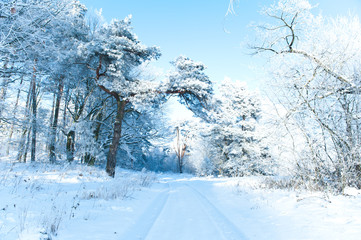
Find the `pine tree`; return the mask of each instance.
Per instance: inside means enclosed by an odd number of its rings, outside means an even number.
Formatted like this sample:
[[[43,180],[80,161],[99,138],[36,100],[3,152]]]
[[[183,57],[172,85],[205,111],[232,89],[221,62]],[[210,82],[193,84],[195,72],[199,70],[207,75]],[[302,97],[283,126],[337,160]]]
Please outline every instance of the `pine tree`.
[[[208,136],[211,147],[210,151],[214,164],[218,169],[219,173],[226,175],[237,176],[241,176],[253,174],[264,174],[268,171],[267,160],[267,149],[262,146],[261,141],[262,136],[256,134],[257,122],[260,117],[260,102],[255,94],[248,91],[245,84],[238,81],[233,83],[229,80],[224,80],[219,89],[219,94],[215,96],[209,116],[210,122],[210,133]]]

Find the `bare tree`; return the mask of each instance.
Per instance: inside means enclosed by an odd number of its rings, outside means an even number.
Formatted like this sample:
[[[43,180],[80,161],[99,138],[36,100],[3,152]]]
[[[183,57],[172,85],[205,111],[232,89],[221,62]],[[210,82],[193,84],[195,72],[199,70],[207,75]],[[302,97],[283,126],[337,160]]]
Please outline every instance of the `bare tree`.
[[[260,44],[252,47],[256,54],[270,53],[270,75],[274,78],[271,82],[276,88],[279,100],[288,111],[285,117],[290,119],[300,131],[304,138],[309,157],[296,164],[302,171],[303,176],[316,183],[320,186],[332,185],[341,191],[348,185],[360,185],[353,180],[357,173],[357,167],[360,163],[360,135],[358,130],[360,109],[360,79],[355,70],[359,67],[361,33],[360,29],[361,25],[359,20],[353,17],[332,19],[315,16],[309,11],[313,8],[307,0],[295,1],[281,0],[263,11],[272,22],[259,26],[259,30],[263,36]]]
[[[177,126],[176,129],[176,139],[173,148],[175,152],[177,157],[178,163],[179,172],[182,173],[183,173],[184,158],[187,150],[188,134],[186,133],[182,133],[186,135],[183,135],[183,137],[179,126]]]

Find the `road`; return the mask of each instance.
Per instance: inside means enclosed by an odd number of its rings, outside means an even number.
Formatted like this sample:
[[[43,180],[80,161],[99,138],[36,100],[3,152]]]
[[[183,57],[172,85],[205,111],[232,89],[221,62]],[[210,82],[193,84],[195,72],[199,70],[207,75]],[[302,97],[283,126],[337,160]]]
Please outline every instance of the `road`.
[[[188,178],[181,179],[163,178],[158,186],[160,190],[155,198],[149,204],[130,228],[123,235],[120,239],[135,240],[170,240],[174,239],[181,240],[203,240],[238,240],[246,238],[239,228],[220,209],[215,202],[210,200],[208,195],[213,194],[208,188],[212,185],[202,185]]]

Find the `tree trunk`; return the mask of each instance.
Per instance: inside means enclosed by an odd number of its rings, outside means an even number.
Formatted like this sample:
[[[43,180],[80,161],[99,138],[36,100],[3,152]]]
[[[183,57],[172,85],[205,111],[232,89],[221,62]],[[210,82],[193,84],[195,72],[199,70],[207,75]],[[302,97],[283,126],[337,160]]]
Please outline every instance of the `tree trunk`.
[[[66,151],[67,157],[67,161],[72,162],[74,160],[75,144],[75,131],[71,129],[67,135]]]
[[[107,158],[106,172],[107,172],[109,176],[114,177],[115,173],[116,161],[116,156],[119,143],[121,137],[121,133],[122,123],[124,116],[126,101],[121,101],[118,95],[114,98],[116,98],[117,104],[117,112],[114,125],[113,136],[112,143],[109,148],[109,152]]]
[[[97,82],[98,87],[115,98],[117,105],[117,109],[115,121],[114,126],[112,143],[109,147],[109,152],[107,158],[106,171],[109,176],[114,177],[115,173],[116,161],[116,155],[119,144],[119,143],[121,136],[122,124],[124,116],[125,111],[125,107],[127,103],[127,101],[121,100],[119,95],[117,92],[111,91],[102,85],[99,85]],[[99,80],[102,75],[105,75],[100,73],[100,71],[102,67],[102,58],[100,55],[99,60],[99,64],[96,70],[96,80]]]
[[[52,108],[49,121],[50,136],[48,140],[47,138],[46,146],[46,150],[49,152],[50,152],[51,140],[52,132],[51,132],[54,116],[55,107],[56,97],[56,93],[53,94]]]
[[[178,158],[178,163],[179,169],[179,173],[183,173],[182,168],[182,164],[183,166],[182,161],[182,159],[179,155]]]
[[[177,134],[177,151],[178,161],[179,173],[182,173],[182,163],[181,150],[180,135],[180,131],[179,127],[176,128]]]
[[[93,133],[94,133],[94,139],[96,143],[98,142],[103,119],[103,115],[102,111],[104,111],[101,109],[99,114],[97,115],[95,119],[96,125],[95,129]],[[90,166],[92,166],[95,164],[96,158],[96,157],[91,154],[89,152],[85,154],[84,159],[84,163],[85,163]]]
[[[8,66],[7,68],[8,62],[8,60],[5,60],[4,67],[3,65],[4,73],[2,85],[0,91],[0,103],[4,103],[4,101],[6,97],[7,89],[9,81],[10,76],[9,75],[7,72]],[[0,109],[0,117],[2,113],[2,112],[5,107],[5,106],[1,104]]]
[[[74,108],[74,112],[75,113],[71,114],[73,120],[74,125],[80,118],[85,108],[87,102],[93,90],[91,90],[87,92],[87,94],[84,99],[83,102],[79,103],[78,101],[75,101]],[[75,130],[70,130],[67,135],[67,159],[70,163],[74,160],[75,146]],[[66,94],[65,99],[63,121],[63,128],[65,128],[66,116],[66,108],[70,111],[67,107],[69,103],[70,99],[69,93],[69,89],[68,88]]]
[[[99,140],[100,132],[102,124],[103,118],[103,109],[99,110],[102,111],[97,115],[96,120],[96,127],[94,131],[94,138],[96,142]]]
[[[13,118],[15,119],[17,111],[17,109],[19,101],[21,90],[20,88],[23,83],[23,75],[21,78],[19,89],[18,88],[17,96],[13,111]],[[14,121],[11,126],[11,128],[8,140],[7,151],[6,150],[7,155],[9,155],[11,142],[14,130]]]
[[[175,150],[178,160],[179,173],[183,173],[183,160],[186,152],[187,146],[188,145],[184,142],[181,142],[180,135],[180,131],[179,127],[176,127],[177,141],[176,145]]]
[[[54,113],[53,122],[51,128],[51,137],[49,150],[50,150],[49,154],[50,158],[50,162],[54,163],[56,160],[55,149],[56,141],[56,137],[58,122],[60,108],[60,104],[63,91],[63,83],[62,79],[60,79],[58,87],[58,89],[55,106]]]
[[[19,151],[17,157],[18,161],[21,162],[26,150],[26,136],[28,132],[30,129],[29,122],[30,124],[29,118],[30,112],[31,94],[31,84],[30,84],[27,96],[27,99],[25,109],[23,125],[21,139],[19,145]]]
[[[28,131],[27,127],[23,127],[23,129],[19,145],[19,150],[17,156],[17,160],[20,162],[22,162],[22,158],[24,154],[25,150],[26,139],[27,131]]]
[[[36,154],[36,146],[37,124],[37,107],[36,84],[36,61],[37,63],[36,59],[34,62],[33,73],[32,84],[31,82],[32,90],[32,127],[31,146],[31,162],[34,162],[36,158],[35,156]]]
[[[30,140],[31,130],[32,132],[31,127],[27,133],[27,136],[26,143],[24,151],[22,158],[23,158],[23,159],[24,164],[27,160],[27,156],[30,143]]]
[[[63,118],[63,124],[62,128],[65,129],[66,123],[67,108],[69,103],[69,95],[70,91],[69,88],[66,88],[66,90],[64,102]]]

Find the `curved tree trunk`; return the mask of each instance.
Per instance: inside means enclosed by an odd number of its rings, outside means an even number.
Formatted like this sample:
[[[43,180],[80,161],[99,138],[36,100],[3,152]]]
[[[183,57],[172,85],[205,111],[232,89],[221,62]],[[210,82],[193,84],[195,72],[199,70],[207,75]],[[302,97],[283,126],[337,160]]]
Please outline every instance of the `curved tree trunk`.
[[[116,161],[116,155],[119,144],[119,143],[121,136],[122,121],[123,121],[125,110],[126,101],[121,101],[118,96],[116,96],[117,106],[117,111],[114,126],[112,143],[109,148],[109,152],[107,158],[106,172],[107,172],[109,176],[114,177],[115,173]]]

